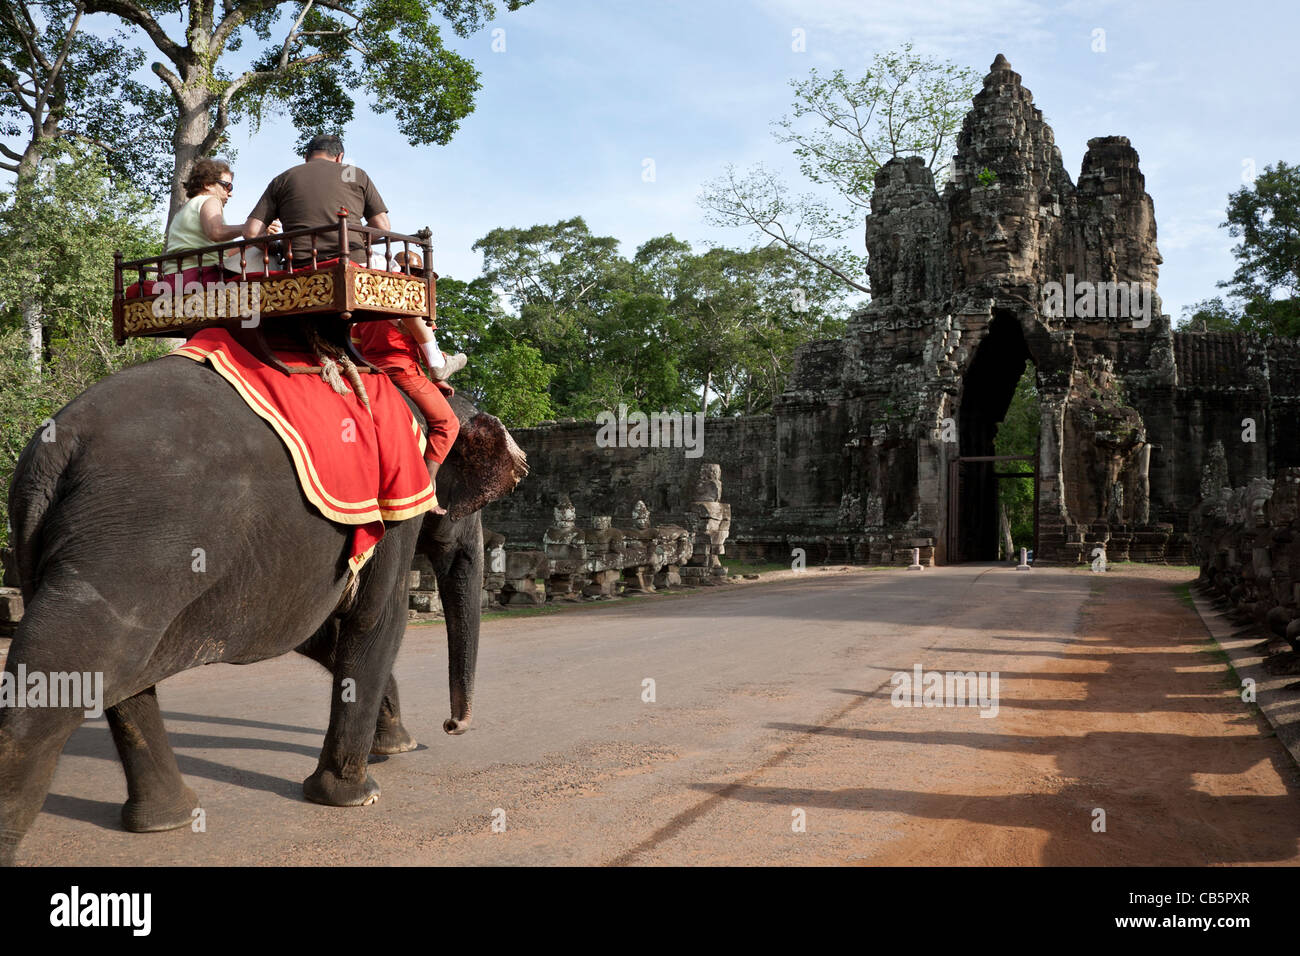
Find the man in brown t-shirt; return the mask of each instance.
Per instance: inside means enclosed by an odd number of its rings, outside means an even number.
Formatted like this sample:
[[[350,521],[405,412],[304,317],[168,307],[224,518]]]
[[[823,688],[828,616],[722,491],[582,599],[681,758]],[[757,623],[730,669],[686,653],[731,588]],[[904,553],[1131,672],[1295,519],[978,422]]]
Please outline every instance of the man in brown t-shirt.
[[[349,224],[360,225],[363,216],[368,226],[384,230],[391,228],[386,206],[369,176],[359,167],[343,164],[343,143],[337,135],[318,135],[309,142],[303,164],[295,166],[276,176],[268,186],[244,225],[244,236],[251,239],[264,234],[269,223],[279,218],[285,232],[301,229],[337,224],[339,207],[347,208]],[[336,229],[316,237],[317,260],[321,262],[339,255],[338,233]],[[304,237],[292,242],[294,265],[311,264],[311,237]],[[354,233],[349,236],[350,256],[354,262],[367,264],[362,234]]]

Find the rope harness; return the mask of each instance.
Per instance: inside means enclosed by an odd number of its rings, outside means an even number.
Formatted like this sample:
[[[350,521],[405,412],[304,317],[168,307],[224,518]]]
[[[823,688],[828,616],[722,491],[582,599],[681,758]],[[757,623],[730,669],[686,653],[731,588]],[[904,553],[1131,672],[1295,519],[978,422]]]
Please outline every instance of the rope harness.
[[[304,374],[319,375],[337,394],[344,395],[348,393],[344,378],[365,407],[370,410],[369,397],[357,367],[340,347],[326,341],[310,323],[302,323],[301,328],[311,350],[322,364],[316,368],[289,367],[290,374]]]

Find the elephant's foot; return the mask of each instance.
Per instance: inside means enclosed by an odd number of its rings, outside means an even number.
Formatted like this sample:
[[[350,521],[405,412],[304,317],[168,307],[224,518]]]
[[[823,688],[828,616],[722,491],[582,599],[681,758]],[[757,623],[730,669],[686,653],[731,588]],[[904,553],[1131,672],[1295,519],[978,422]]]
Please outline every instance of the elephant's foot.
[[[140,833],[166,831],[192,825],[194,808],[199,807],[199,800],[192,789],[185,787],[181,792],[168,799],[132,799],[123,804],[121,815],[123,826],[127,831]]]
[[[318,770],[304,781],[303,787],[306,798],[312,802],[329,806],[367,806],[378,801],[380,796],[380,788],[372,776],[367,774],[362,782],[345,780],[329,770]]]
[[[374,755],[390,755],[408,752],[414,750],[418,747],[418,743],[400,722],[382,723],[377,727],[375,736],[370,753]]]

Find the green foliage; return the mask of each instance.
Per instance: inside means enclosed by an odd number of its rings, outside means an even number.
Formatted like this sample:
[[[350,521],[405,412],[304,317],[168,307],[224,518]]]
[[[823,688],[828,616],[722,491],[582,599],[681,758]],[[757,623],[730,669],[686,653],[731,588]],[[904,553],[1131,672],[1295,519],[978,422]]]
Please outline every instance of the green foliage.
[[[554,373],[554,367],[545,363],[539,351],[526,344],[512,342],[502,350],[482,354],[471,361],[479,363],[479,373],[485,398],[483,409],[499,417],[508,427],[527,427],[552,417],[553,412],[547,390]]]
[[[480,84],[473,64],[443,44],[440,21],[465,37],[497,14],[494,0],[338,0],[304,5],[297,0],[224,0],[218,11],[211,0],[87,0],[88,11],[116,16],[133,31],[134,39],[162,57],[153,67],[165,90],[128,89],[128,100],[155,110],[155,122],[177,135],[173,179],[179,181],[194,158],[221,149],[228,125],[247,119],[256,129],[268,114],[288,114],[300,134],[299,146],[317,132],[338,132],[355,116],[355,93],[367,94],[371,111],[394,114],[398,128],[411,144],[447,143],[472,107]],[[187,22],[183,45],[173,40],[160,22],[178,14]],[[506,0],[506,9],[516,10],[533,0]]]
[[[63,140],[94,144],[103,152],[115,182],[129,183],[157,199],[170,189],[170,128],[162,122],[148,88],[131,77],[145,64],[144,52],[131,46],[123,32],[110,37],[91,35],[77,17],[78,5],[68,0],[6,0],[0,4],[0,136],[19,138],[24,146],[20,151],[0,146],[0,168],[17,173],[24,160],[34,161],[53,144]]]
[[[1199,331],[1237,331],[1269,336],[1300,337],[1300,298],[1276,298],[1257,296],[1245,299],[1217,296],[1185,307],[1181,328]]]
[[[119,249],[127,260],[161,252],[162,235],[152,220],[153,210],[150,198],[124,185],[114,185],[107,163],[99,152],[81,147],[65,147],[41,164],[34,175],[0,194],[0,306],[0,329],[19,325],[23,303],[34,301],[39,307],[49,340],[71,336],[94,320],[106,317],[111,307],[113,252]]]
[[[118,369],[166,353],[168,346],[135,340],[120,348],[112,342],[110,318],[113,251],[119,249],[130,258],[158,252],[161,242],[148,198],[126,186],[115,187],[103,156],[96,151],[74,148],[61,150],[18,187],[0,193],[0,337],[0,485],[7,490],[19,454],[44,420],[98,379]],[[39,309],[45,324],[45,347],[39,371],[31,365],[21,321],[23,305]]]
[[[1032,363],[1028,363],[1018,383],[1007,411],[998,427],[994,443],[996,455],[1037,455],[1041,420],[1041,410],[1036,385],[1036,370]],[[1032,478],[999,479],[999,504],[1006,512],[1011,528],[1013,545],[1017,550],[1022,547],[1032,548],[1034,520],[1033,482]],[[1005,462],[994,465],[997,472],[1014,472],[1031,470],[1029,462]]]
[[[1300,166],[1280,162],[1265,168],[1250,187],[1243,187],[1230,195],[1224,226],[1241,242],[1232,249],[1238,263],[1232,278],[1216,284],[1228,292],[1184,308],[1183,327],[1198,330],[1238,331],[1287,337],[1300,336]]]
[[[1247,299],[1279,293],[1291,298],[1300,297],[1300,166],[1279,161],[1275,166],[1266,167],[1251,187],[1243,187],[1230,195],[1225,223],[1231,236],[1242,240],[1233,250],[1239,264],[1231,281],[1219,283],[1239,297]]]
[[[484,256],[484,278],[507,296],[514,312],[496,318],[485,338],[530,344],[555,371],[550,395],[556,415],[586,419],[624,403],[636,411],[699,409],[706,385],[710,414],[750,413],[765,410],[784,385],[794,347],[813,338],[840,334],[845,306],[839,282],[787,249],[772,247],[741,251],[715,248],[700,255],[671,235],[653,238],[639,248],[630,261],[620,256],[616,239],[592,235],[581,217],[549,225],[494,230],[474,245]]]
[[[509,427],[526,427],[555,416],[548,391],[556,369],[544,362],[538,350],[511,337],[507,328],[506,317],[488,280],[480,276],[468,283],[440,275],[437,286],[438,338],[440,347],[450,355],[462,350],[469,358],[468,366],[456,376],[455,387],[481,409],[497,416]]]
[[[986,187],[992,185],[997,179],[996,172],[986,167],[980,171],[976,177],[980,185]]]

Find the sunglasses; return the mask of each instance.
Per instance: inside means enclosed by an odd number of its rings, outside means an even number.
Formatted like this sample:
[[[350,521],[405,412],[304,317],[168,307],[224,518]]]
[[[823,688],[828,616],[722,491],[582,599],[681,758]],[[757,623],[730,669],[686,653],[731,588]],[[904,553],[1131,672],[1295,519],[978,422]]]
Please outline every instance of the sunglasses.
[[[216,184],[221,186],[229,193],[233,191],[233,182],[229,181],[217,181]]]

